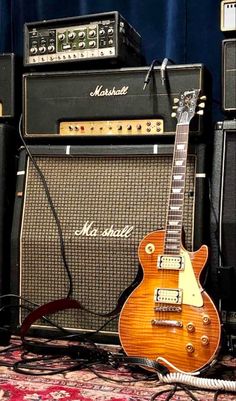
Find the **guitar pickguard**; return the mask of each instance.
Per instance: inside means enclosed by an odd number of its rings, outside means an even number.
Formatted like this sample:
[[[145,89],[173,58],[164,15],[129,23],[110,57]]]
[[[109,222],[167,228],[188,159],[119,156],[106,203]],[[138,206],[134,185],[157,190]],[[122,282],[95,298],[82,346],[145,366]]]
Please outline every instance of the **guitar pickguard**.
[[[179,283],[178,287],[182,289],[183,293],[182,294],[182,303],[188,305],[199,307],[203,306],[202,290],[199,286],[198,282],[194,273],[189,253],[185,250],[181,249],[181,256],[184,258],[185,262],[185,266],[184,270],[179,271]]]

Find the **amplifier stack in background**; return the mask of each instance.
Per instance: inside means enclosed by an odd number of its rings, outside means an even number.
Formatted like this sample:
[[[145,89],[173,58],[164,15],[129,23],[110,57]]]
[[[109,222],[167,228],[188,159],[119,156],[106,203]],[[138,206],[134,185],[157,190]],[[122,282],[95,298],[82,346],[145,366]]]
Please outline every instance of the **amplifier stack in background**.
[[[225,120],[216,124],[214,136],[213,161],[211,192],[212,205],[211,212],[211,256],[212,266],[213,286],[219,298],[222,318],[228,336],[229,348],[235,352],[236,350],[236,307],[235,298],[236,272],[236,255],[235,251],[236,231],[236,188],[235,184],[236,180],[236,71],[236,1],[232,0],[223,0],[221,3],[221,30],[225,33],[225,38],[222,42],[222,108],[225,113]]]
[[[16,89],[15,56],[9,52],[5,54],[0,54],[0,186],[1,190],[0,197],[0,296],[9,292],[10,268],[10,239],[12,219],[15,188],[15,162],[16,140],[16,134],[15,123],[17,115],[16,108]],[[3,313],[0,314],[0,328],[4,320]],[[4,303],[3,298],[0,301],[0,307]]]
[[[140,36],[117,12],[90,16],[25,24],[25,66],[28,70],[23,76],[23,126],[22,133],[31,153],[47,184],[61,226],[66,257],[71,274],[72,297],[97,314],[112,311],[139,273],[138,245],[146,234],[165,225],[167,201],[171,171],[176,122],[171,116],[174,99],[183,91],[194,88],[199,89],[208,99],[204,119],[196,115],[190,126],[190,145],[187,169],[184,218],[187,249],[194,250],[206,241],[207,216],[206,211],[206,137],[210,136],[210,118],[211,89],[208,71],[202,64],[170,65],[166,67],[164,84],[161,67],[155,67],[150,75],[150,81],[144,91],[143,86],[150,67],[143,67]],[[70,283],[62,258],[57,226],[45,190],[45,186],[26,151],[20,152],[12,238],[12,291],[37,304],[42,304],[67,295]],[[104,317],[70,311],[57,314],[55,318],[58,324],[74,330],[89,331],[98,329],[107,321]],[[114,337],[117,333],[117,321],[113,321],[103,328],[103,335]],[[48,334],[54,330],[43,322],[38,322],[34,330]],[[26,313],[15,309],[13,319],[15,325],[22,323]]]

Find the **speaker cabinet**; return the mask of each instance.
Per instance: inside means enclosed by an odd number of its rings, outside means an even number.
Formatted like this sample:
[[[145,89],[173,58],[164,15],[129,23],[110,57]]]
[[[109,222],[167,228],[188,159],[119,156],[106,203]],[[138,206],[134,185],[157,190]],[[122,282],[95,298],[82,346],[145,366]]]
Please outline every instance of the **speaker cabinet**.
[[[15,179],[14,138],[16,135],[14,128],[4,124],[0,124],[0,186],[1,190],[0,195],[0,295],[6,294],[9,290],[9,281],[10,259],[10,240],[14,198],[15,188]],[[2,312],[0,318],[0,323],[2,323]],[[0,300],[0,305],[2,305],[4,301]]]
[[[227,39],[222,42],[222,86],[223,110],[230,112],[236,112],[236,39]]]
[[[211,192],[211,245],[212,253],[211,258],[212,270],[212,285],[215,293],[221,301],[222,311],[222,316],[228,330],[233,330],[236,334],[236,302],[235,297],[236,275],[236,249],[235,245],[236,241],[236,120],[230,121],[219,122],[216,127],[214,141],[213,162]]]
[[[0,54],[0,121],[6,118],[11,118],[15,117],[15,58],[14,54]]]
[[[173,145],[163,145],[82,146],[30,146],[31,153],[45,179],[61,226],[67,262],[71,274],[73,287],[72,296],[95,313],[107,313],[115,308],[121,294],[135,279],[139,270],[137,251],[140,241],[148,232],[165,227],[166,211],[172,162]],[[44,186],[32,162],[23,151],[20,156],[12,238],[12,290],[31,302],[41,304],[66,296],[69,288],[68,275],[63,264],[57,226],[45,192]],[[205,147],[201,144],[190,147],[187,166],[184,217],[185,241],[187,249],[192,250],[199,247],[203,240],[205,219],[204,214],[205,162]],[[59,325],[75,330],[83,331],[98,330],[108,319],[82,312],[60,312],[54,319]],[[103,327],[102,333],[113,336],[117,331],[117,319]],[[26,315],[25,309],[13,315],[13,324],[20,324]],[[33,327],[37,331],[49,333],[52,329],[43,322],[39,322]]]

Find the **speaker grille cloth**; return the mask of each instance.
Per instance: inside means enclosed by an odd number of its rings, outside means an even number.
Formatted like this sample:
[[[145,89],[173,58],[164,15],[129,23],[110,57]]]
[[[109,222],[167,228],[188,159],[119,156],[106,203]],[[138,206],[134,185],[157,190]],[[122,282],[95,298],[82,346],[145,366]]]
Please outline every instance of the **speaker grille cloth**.
[[[73,280],[73,297],[95,312],[107,312],[113,310],[122,291],[129,286],[136,276],[139,264],[137,254],[138,245],[143,237],[149,232],[165,226],[166,211],[172,162],[172,155],[142,156],[92,156],[60,157],[52,156],[36,156],[35,160],[43,173],[47,182],[54,205],[61,223],[65,245],[66,256]],[[22,296],[39,304],[67,296],[68,280],[62,261],[56,225],[41,182],[31,161],[28,161],[23,217],[21,231],[21,260],[20,291]],[[189,156],[187,166],[184,214],[184,226],[186,234],[186,247],[192,251],[195,174],[195,156]],[[69,311],[57,314],[54,320],[65,327],[80,330],[98,329],[107,319],[83,312]],[[105,233],[123,229],[127,228],[127,237],[104,236]],[[106,326],[104,332],[117,332],[117,319]],[[90,229],[84,230],[83,235],[77,235],[83,228],[86,222]],[[24,311],[21,318],[25,317]]]

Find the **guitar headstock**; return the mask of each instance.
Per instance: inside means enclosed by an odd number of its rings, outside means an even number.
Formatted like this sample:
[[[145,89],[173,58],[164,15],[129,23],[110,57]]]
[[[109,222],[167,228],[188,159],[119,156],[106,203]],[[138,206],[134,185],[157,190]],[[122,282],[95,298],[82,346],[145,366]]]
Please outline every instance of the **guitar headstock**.
[[[199,88],[194,90],[185,91],[181,93],[180,92],[179,98],[174,98],[174,104],[173,109],[177,110],[175,112],[171,114],[172,117],[176,117],[177,119],[177,124],[189,124],[191,120],[194,116],[196,113],[200,115],[203,115],[204,112],[203,109],[205,107],[205,103],[206,97],[204,96],[199,97],[200,92]],[[197,113],[196,110],[197,106],[201,109],[197,111]],[[201,101],[201,103],[198,102]]]

